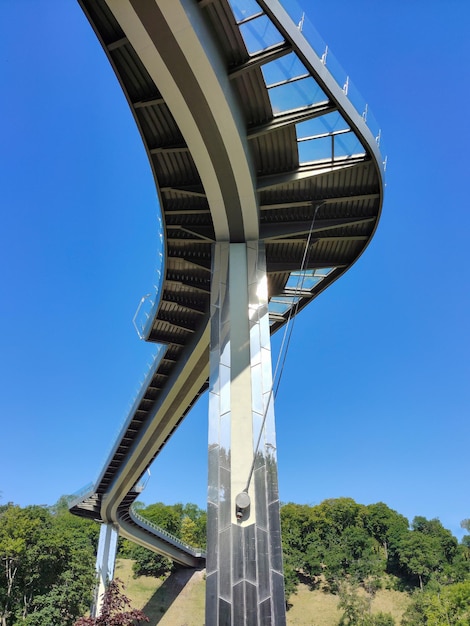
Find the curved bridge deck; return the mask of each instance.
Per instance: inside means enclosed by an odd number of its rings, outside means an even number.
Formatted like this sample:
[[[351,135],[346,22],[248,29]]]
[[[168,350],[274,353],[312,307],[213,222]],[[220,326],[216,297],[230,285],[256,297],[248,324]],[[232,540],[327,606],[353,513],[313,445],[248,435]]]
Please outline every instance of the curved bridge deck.
[[[195,29],[203,32],[208,55],[216,59],[219,84],[229,100],[247,153],[251,179],[244,182],[253,188],[257,211],[255,228],[266,246],[271,331],[281,328],[293,306],[302,309],[348,269],[362,253],[376,230],[383,197],[383,166],[376,140],[363,118],[328,71],[328,62],[313,50],[277,0],[238,2],[225,0],[173,1],[190,17]],[[164,267],[158,301],[143,332],[147,340],[161,344],[161,350],[107,462],[94,487],[71,506],[72,513],[120,525],[120,533],[185,565],[194,565],[202,555],[162,535],[133,516],[130,507],[137,495],[139,480],[208,385],[209,365],[209,317],[212,244],[223,237],[224,224],[217,203],[231,204],[230,188],[233,165],[211,152],[210,136],[219,133],[213,141],[224,141],[223,119],[205,120],[204,100],[211,104],[211,94],[193,87],[198,79],[198,59],[169,59],[168,51],[178,44],[171,38],[173,25],[162,10],[157,24],[147,10],[150,5],[158,9],[164,2],[79,0],[121,84],[141,134],[157,186],[162,214],[165,248]],[[169,71],[157,75],[145,47],[140,50],[134,22],[127,24],[125,12],[117,6],[127,5],[134,21],[143,27]],[[229,216],[231,239],[237,239],[237,219],[245,227],[244,207],[234,207]],[[193,128],[184,121],[185,110],[191,112]],[[301,271],[302,259],[309,239],[306,264]],[[199,145],[195,135],[206,142]]]

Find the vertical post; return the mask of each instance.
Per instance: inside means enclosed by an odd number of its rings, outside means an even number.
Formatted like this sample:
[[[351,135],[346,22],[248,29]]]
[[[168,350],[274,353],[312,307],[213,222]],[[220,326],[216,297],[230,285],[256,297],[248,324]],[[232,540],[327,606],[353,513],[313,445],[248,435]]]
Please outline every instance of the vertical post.
[[[96,617],[100,615],[102,607],[104,594],[108,582],[113,579],[117,550],[118,530],[111,524],[103,523],[101,526],[98,547],[96,563],[97,580],[95,592],[95,601],[91,611],[92,617]]]
[[[281,626],[286,624],[280,525],[274,414],[272,398],[272,377],[266,267],[264,244],[258,241],[243,243],[215,243],[211,295],[208,518],[206,625]]]

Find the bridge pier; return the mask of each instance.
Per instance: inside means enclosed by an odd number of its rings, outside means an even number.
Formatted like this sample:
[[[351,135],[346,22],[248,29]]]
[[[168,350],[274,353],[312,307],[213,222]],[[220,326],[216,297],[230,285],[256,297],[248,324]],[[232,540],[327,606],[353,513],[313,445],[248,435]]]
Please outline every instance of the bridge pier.
[[[95,591],[95,599],[91,613],[92,617],[96,617],[100,615],[103,603],[103,599],[107,584],[114,576],[115,561],[117,552],[118,530],[116,526],[112,524],[103,523],[101,526],[97,553],[96,564],[97,579]]]
[[[208,517],[206,625],[280,626],[286,624],[278,488],[274,413],[272,391],[272,376],[265,249],[262,241],[243,243],[218,243],[214,245],[211,297]]]

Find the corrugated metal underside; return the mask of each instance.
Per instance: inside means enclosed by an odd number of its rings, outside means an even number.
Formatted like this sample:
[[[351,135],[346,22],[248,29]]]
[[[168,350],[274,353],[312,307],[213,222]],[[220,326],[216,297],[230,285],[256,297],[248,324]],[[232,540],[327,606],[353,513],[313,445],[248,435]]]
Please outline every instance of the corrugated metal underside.
[[[261,235],[266,241],[267,262],[270,297],[282,293],[290,272],[300,267],[310,226],[316,212],[308,259],[308,267],[337,267],[310,296],[301,299],[300,309],[346,270],[363,251],[375,229],[381,204],[380,175],[375,164],[368,156],[331,163],[317,163],[309,167],[299,166],[295,125],[276,123],[259,64],[247,69],[250,58],[227,0],[203,1],[199,3],[216,36],[246,121],[247,135],[258,179]],[[74,513],[99,519],[101,500],[143,425],[150,416],[153,407],[178,361],[186,358],[187,346],[192,336],[208,320],[210,286],[211,250],[214,234],[211,215],[199,175],[182,135],[160,93],[103,0],[81,0],[82,6],[104,47],[127,97],[147,150],[160,198],[166,246],[164,277],[159,308],[149,337],[150,341],[167,344],[168,349],[125,433],[106,469],[94,494],[73,508]],[[327,102],[321,105],[329,110],[336,110],[335,103]],[[272,326],[274,332],[284,323],[280,318]],[[128,496],[126,506],[134,499]]]

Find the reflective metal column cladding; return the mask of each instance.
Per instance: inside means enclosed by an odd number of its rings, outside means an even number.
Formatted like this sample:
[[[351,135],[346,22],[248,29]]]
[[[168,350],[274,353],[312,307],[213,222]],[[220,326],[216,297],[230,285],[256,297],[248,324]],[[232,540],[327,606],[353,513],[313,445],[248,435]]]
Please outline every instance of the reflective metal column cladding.
[[[230,625],[285,624],[284,582],[283,578],[274,415],[272,396],[272,377],[266,268],[264,243],[256,241],[245,243],[218,243],[214,245],[211,297],[211,325],[209,435],[208,526],[206,625]]]
[[[103,604],[104,595],[108,582],[113,579],[117,551],[118,531],[117,527],[111,524],[104,523],[101,525],[96,562],[97,582],[95,593],[95,601],[91,612],[93,617],[100,615]]]

